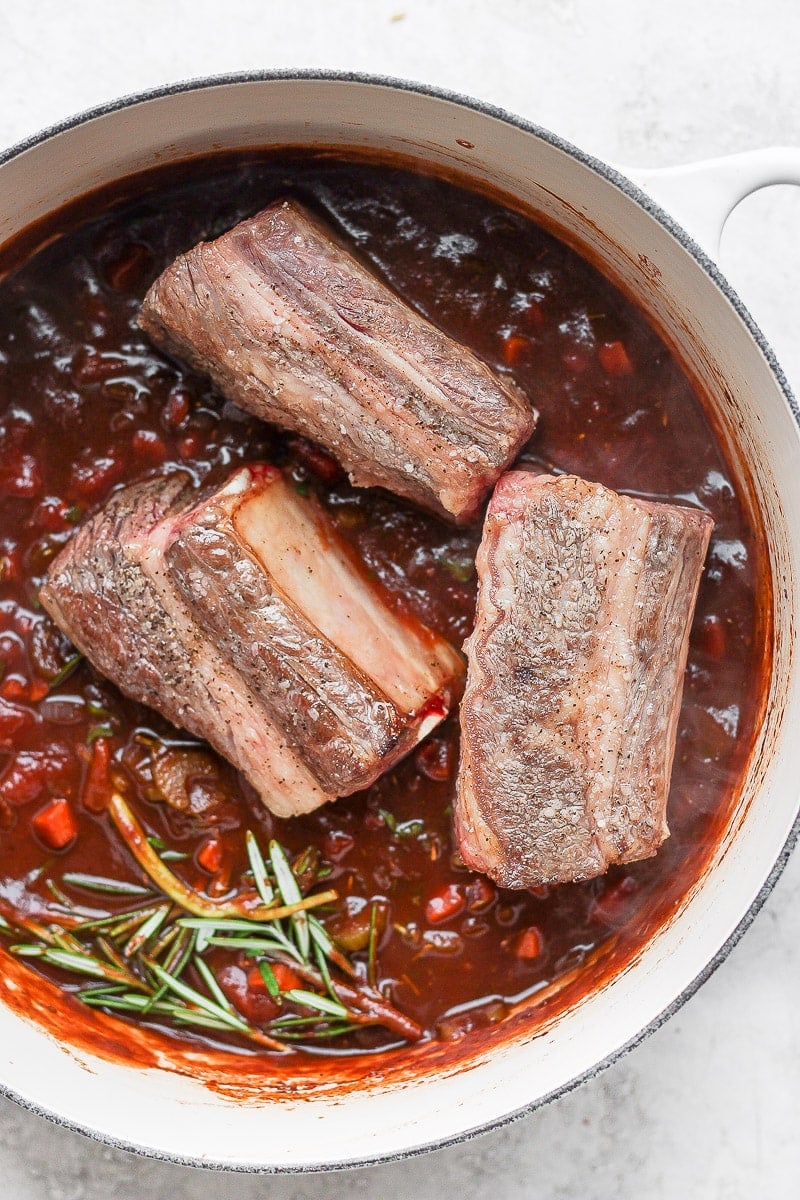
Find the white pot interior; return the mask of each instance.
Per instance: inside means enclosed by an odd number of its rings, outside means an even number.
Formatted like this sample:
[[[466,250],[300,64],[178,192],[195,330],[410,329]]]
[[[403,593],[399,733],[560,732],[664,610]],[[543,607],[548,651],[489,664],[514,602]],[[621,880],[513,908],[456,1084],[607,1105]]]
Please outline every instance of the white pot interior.
[[[775,373],[737,309],[673,234],[624,190],[584,161],[536,133],[441,97],[349,80],[271,79],[220,84],[148,99],[94,117],[35,144],[0,166],[0,238],[4,240],[74,196],[137,170],[214,149],[287,144],[337,145],[413,157],[430,168],[459,169],[533,210],[591,257],[646,308],[712,403],[719,431],[741,466],[770,537],[777,648],[768,711],[730,829],[717,850],[714,864],[684,905],[629,968],[532,1040],[500,1045],[490,1056],[462,1070],[386,1084],[379,1059],[370,1081],[351,1094],[320,1091],[314,1098],[234,1101],[168,1069],[142,1071],[77,1052],[9,1009],[0,1008],[0,1081],[12,1095],[102,1137],[178,1159],[286,1170],[373,1160],[444,1141],[495,1122],[557,1091],[630,1042],[692,985],[745,917],[784,847],[797,811],[797,750],[791,732],[800,722],[800,684],[792,661],[793,619],[800,567],[800,441],[794,417]]]

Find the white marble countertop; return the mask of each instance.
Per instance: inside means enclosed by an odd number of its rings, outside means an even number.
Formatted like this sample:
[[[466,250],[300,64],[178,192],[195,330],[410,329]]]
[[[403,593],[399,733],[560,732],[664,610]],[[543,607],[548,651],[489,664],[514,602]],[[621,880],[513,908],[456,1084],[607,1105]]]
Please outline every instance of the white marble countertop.
[[[425,81],[489,100],[554,129],[583,148],[613,162],[659,166],[776,143],[800,145],[800,9],[795,0],[674,0],[658,7],[636,0],[346,0],[308,0],[288,5],[269,0],[135,0],[16,3],[0,1],[0,147],[66,116],[124,93],[203,74],[272,67],[341,67]],[[241,1200],[339,1197],[492,1200],[733,1198],[754,1196],[795,1197],[800,1177],[800,857],[796,854],[752,929],[708,983],[669,1023],[614,1066],[563,1099],[499,1132],[418,1159],[336,1175],[268,1179],[206,1172],[152,1162],[96,1144],[0,1100],[0,1195],[11,1200],[118,1200],[168,1196],[178,1200]],[[777,187],[746,201],[730,220],[723,242],[722,267],[744,296],[800,391],[800,193]]]

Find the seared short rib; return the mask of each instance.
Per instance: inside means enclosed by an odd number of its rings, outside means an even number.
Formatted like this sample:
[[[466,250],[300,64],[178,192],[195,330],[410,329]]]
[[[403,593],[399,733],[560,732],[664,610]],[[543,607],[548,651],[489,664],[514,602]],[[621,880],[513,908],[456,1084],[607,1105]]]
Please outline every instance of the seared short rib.
[[[506,887],[522,887],[593,878],[614,864],[650,857],[668,834],[666,808],[692,614],[713,521],[699,510],[629,498],[572,476],[554,477],[513,470],[502,477],[491,500],[477,561],[479,581],[476,627],[468,641],[468,680],[461,711],[462,743],[455,821],[457,843],[465,861]]]
[[[357,486],[380,485],[460,523],[475,517],[491,487],[531,435],[538,414],[512,381],[494,374],[471,350],[453,341],[405,303],[343,246],[335,234],[295,202],[282,200],[209,243],[200,243],[169,266],[150,288],[139,313],[139,324],[159,346],[212,378],[224,395],[259,417],[314,439],[336,456]]]
[[[464,665],[452,646],[415,620],[397,616],[315,502],[302,499],[275,468],[261,465],[240,468],[221,489],[200,498],[182,474],[135,485],[120,492],[78,532],[53,563],[41,595],[43,604],[80,650],[127,694],[157,709],[172,722],[205,739],[242,772],[277,816],[291,816],[367,786],[440,723],[460,694]]]

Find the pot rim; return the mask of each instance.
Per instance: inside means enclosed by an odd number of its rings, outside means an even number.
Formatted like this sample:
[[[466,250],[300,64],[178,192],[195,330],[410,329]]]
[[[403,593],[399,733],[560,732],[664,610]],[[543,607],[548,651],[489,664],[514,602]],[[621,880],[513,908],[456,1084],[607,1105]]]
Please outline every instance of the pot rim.
[[[547,129],[493,104],[439,86],[366,72],[304,68],[283,68],[234,72],[196,77],[132,93],[86,109],[47,127],[0,152],[0,168],[12,160],[63,133],[101,117],[151,101],[193,91],[255,83],[310,81],[350,83],[412,93],[452,104],[495,119],[534,136],[561,151],[618,188],[666,230],[713,281],[736,312],[763,355],[800,429],[800,406],[769,343],[734,289],[708,254],[674,218],[622,172]],[[85,1135],[98,1143],[137,1153],[146,1158],[216,1171],[257,1174],[297,1174],[340,1171],[399,1161],[470,1141],[482,1134],[503,1128],[567,1094],[615,1063],[660,1028],[700,989],[738,944],[775,887],[800,836],[800,815],[798,811],[782,848],[755,898],[725,941],[696,977],[655,1017],[626,1042],[582,1072],[547,1093],[506,1114],[456,1134],[447,1135],[388,1154],[378,1154],[341,1163],[320,1162],[309,1165],[266,1166],[262,1163],[229,1162],[168,1153],[95,1130],[32,1101],[0,1081],[0,1093],[25,1109],[60,1126]]]

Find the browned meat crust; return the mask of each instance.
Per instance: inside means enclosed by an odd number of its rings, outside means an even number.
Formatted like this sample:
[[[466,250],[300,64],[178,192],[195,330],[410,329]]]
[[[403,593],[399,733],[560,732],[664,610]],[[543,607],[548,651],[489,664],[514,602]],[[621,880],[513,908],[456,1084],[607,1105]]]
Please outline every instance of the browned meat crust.
[[[691,619],[712,524],[709,515],[693,509],[632,499],[574,477],[551,477],[516,471],[503,475],[491,501],[478,558],[479,590],[476,625],[468,644],[468,682],[461,710],[462,744],[455,822],[458,844],[465,861],[505,886],[520,887],[591,878],[614,864],[651,856],[667,835],[666,808]]]
[[[244,774],[276,815],[291,816],[368,785],[439,723],[460,694],[464,664],[450,645],[418,623],[394,617],[378,588],[360,570],[320,510],[297,496],[273,467],[240,468],[221,490],[199,502],[184,474],[135,485],[115,494],[103,510],[82,526],[54,562],[40,596],[45,607],[82,652],[128,695],[155,708],[174,723],[205,739]],[[315,586],[306,562],[323,560],[336,575],[338,595]],[[325,613],[334,606],[350,636],[327,626]],[[376,667],[376,642],[383,648],[381,664]]]
[[[412,309],[342,246],[333,234],[294,201],[282,201],[245,221],[212,243],[200,243],[166,269],[145,296],[138,323],[160,346],[210,376],[227,397],[264,419],[307,436],[322,444],[342,463],[356,486],[380,485],[461,523],[474,518],[493,483],[530,437],[538,414],[512,381],[496,375],[466,347],[454,342]]]

